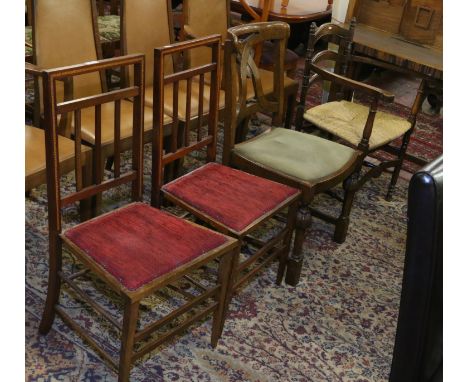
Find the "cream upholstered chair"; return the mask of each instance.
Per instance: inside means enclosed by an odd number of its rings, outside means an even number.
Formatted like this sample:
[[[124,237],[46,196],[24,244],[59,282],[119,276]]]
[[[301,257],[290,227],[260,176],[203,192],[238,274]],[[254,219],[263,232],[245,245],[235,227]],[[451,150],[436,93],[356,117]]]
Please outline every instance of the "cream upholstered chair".
[[[33,58],[36,74],[40,74],[41,69],[61,67],[101,59],[101,52],[96,22],[97,11],[95,1],[89,0],[69,0],[65,2],[54,0],[35,0],[32,7],[33,20]],[[95,107],[86,108],[81,111],[81,139],[94,148],[98,145],[101,151],[101,156],[102,163],[94,163],[95,169],[95,177],[102,177],[105,159],[113,154],[115,112],[121,112],[119,150],[123,151],[131,148],[133,117],[131,102],[125,100],[120,103],[120,110],[116,110],[113,103],[104,104],[99,110],[102,127],[100,136],[96,138],[94,125],[95,117]],[[58,94],[59,98],[84,97],[107,91],[103,73],[95,73],[86,74],[73,78],[73,83],[68,82],[63,86],[59,88]],[[151,142],[152,130],[152,108],[145,108],[144,117],[144,142]],[[70,114],[65,118],[60,119],[60,134],[71,138],[75,120]],[[40,126],[41,113],[42,107],[40,100],[41,91],[37,80],[36,84],[35,111],[34,124]],[[167,116],[168,121],[172,120]]]
[[[230,0],[184,0],[183,6],[184,18],[184,32],[183,36],[186,38],[195,38],[209,35],[214,33],[222,35],[223,42],[226,39],[227,31],[231,24],[230,9]],[[290,127],[292,115],[295,106],[298,89],[298,82],[284,75],[285,116],[285,126]],[[274,78],[273,71],[263,69],[259,69],[260,76],[262,80],[263,90],[267,96],[273,94],[274,82]],[[200,49],[191,51],[188,57],[189,61],[188,66],[196,66],[210,61],[211,57],[206,55],[210,53],[206,50]],[[252,81],[247,81],[247,97],[251,98],[255,97],[255,88]],[[225,107],[225,96],[224,91],[221,91],[219,104],[221,109]],[[223,119],[223,112],[219,116]]]
[[[354,189],[358,190],[369,179],[380,175],[384,169],[393,168],[393,172],[386,199],[390,199],[398,178],[408,144],[416,122],[417,115],[422,106],[425,82],[422,81],[410,113],[407,119],[382,111],[378,111],[379,101],[390,102],[395,98],[392,94],[382,90],[351,79],[354,68],[361,63],[371,64],[399,72],[405,71],[396,65],[386,64],[369,58],[352,55],[352,43],[355,24],[353,19],[348,30],[334,24],[324,24],[317,28],[314,22],[311,26],[300,100],[297,110],[296,118],[296,129],[302,130],[305,122],[347,142],[350,146],[358,148],[367,155],[377,150],[384,150],[396,155],[396,159],[383,161],[376,166],[363,161],[363,165],[368,165],[372,168],[366,174],[355,180]],[[318,80],[329,81],[331,85],[327,102],[317,106],[307,109],[305,105],[307,93],[311,85],[315,84]],[[337,52],[328,49],[321,51],[316,50],[316,43],[322,39],[332,39],[338,46]],[[363,93],[370,97],[370,106],[357,103],[352,100],[354,92]],[[324,69],[321,63],[326,60],[335,63],[334,72]],[[388,144],[402,137],[402,141],[396,148]]]
[[[145,104],[149,107],[153,107],[153,82],[154,60],[154,48],[168,45],[174,43],[174,36],[171,0],[121,0],[121,13],[122,37],[121,41],[123,54],[144,53],[146,60],[145,82],[146,86],[145,95]],[[178,103],[173,104],[174,95],[172,86],[167,86],[165,90],[165,113],[173,118],[183,122],[195,119],[194,116],[198,115],[198,101],[200,89],[199,81],[193,81],[189,87],[186,81],[179,81],[177,92]],[[209,86],[204,84],[203,89],[204,100],[203,104],[204,112],[207,113],[209,108]],[[169,56],[165,66],[167,74],[174,72],[174,66],[178,64],[177,59]],[[188,92],[191,97],[191,106],[187,113],[186,106],[186,96]],[[177,106],[177,113],[173,110]]]
[[[46,183],[46,168],[45,139],[44,130],[26,124],[25,129],[25,191],[27,192],[40,185]],[[74,170],[75,166],[75,158],[74,154],[75,146],[74,141],[59,135],[58,140],[58,151],[60,167],[61,174],[65,174]],[[82,156],[83,171],[86,175],[90,175],[89,169],[91,161],[91,149],[85,146],[81,146]]]
[[[344,181],[345,185],[362,158],[362,153],[358,150],[309,134],[303,133],[280,127],[274,127],[253,138],[239,142],[238,133],[246,116],[258,111],[280,112],[283,106],[284,54],[289,33],[289,25],[282,22],[268,22],[266,23],[253,23],[229,29],[225,47],[226,114],[223,159],[224,165],[231,165],[245,171],[300,189],[302,193],[296,222],[293,252],[288,264],[286,283],[294,285],[298,283],[303,260],[302,246],[304,241],[305,233],[311,222],[310,204],[318,193],[325,192]],[[265,39],[272,40],[276,46],[277,57],[275,59],[278,64],[274,73],[274,94],[268,98],[264,94],[262,80],[251,53],[257,43]],[[333,221],[336,225],[335,237],[347,228],[353,193],[346,192],[341,215]],[[256,98],[247,99],[247,79],[250,75],[254,80]],[[241,77],[237,87],[237,77]]]

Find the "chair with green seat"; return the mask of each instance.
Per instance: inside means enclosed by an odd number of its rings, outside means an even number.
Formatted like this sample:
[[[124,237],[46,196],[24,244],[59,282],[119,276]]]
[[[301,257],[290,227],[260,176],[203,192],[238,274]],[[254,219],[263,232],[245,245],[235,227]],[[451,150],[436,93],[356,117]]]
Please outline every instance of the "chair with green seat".
[[[229,29],[225,47],[226,112],[223,163],[260,176],[300,189],[302,194],[296,222],[293,252],[288,264],[286,282],[294,286],[298,283],[303,260],[302,248],[306,229],[311,225],[311,212],[309,206],[317,194],[327,191],[342,182],[347,186],[356,167],[362,159],[362,153],[358,150],[312,135],[274,126],[265,132],[251,139],[236,143],[237,130],[241,128],[245,116],[257,111],[266,111],[275,112],[280,116],[283,105],[282,100],[284,89],[282,85],[283,77],[284,52],[289,34],[289,25],[282,22],[270,22],[266,23],[254,23]],[[264,39],[272,40],[275,45],[277,67],[274,72],[274,95],[267,99],[263,91],[263,85],[253,58],[254,46]],[[336,225],[335,236],[347,228],[351,206],[354,192],[346,190],[341,216],[335,220]],[[248,76],[252,78],[255,88],[256,98],[246,99],[247,91],[246,87]],[[239,84],[232,83],[239,77]],[[274,125],[279,125],[278,120],[274,120]]]
[[[368,179],[378,176],[386,169],[393,168],[392,176],[386,198],[390,200],[400,172],[408,144],[416,123],[416,119],[421,107],[424,97],[426,82],[422,81],[408,118],[404,118],[390,113],[378,110],[379,101],[392,102],[395,97],[388,92],[351,79],[354,72],[363,64],[370,64],[399,72],[406,73],[403,68],[368,58],[352,55],[352,43],[355,23],[353,19],[348,30],[332,23],[324,24],[318,28],[312,23],[310,33],[300,99],[297,109],[296,120],[296,129],[301,130],[307,127],[303,122],[342,140],[352,147],[358,148],[364,152],[366,156],[378,150],[383,150],[395,155],[394,159],[383,161],[377,165],[363,161],[363,164],[372,168],[357,180],[354,188],[358,189],[363,186]],[[327,81],[331,84],[327,102],[317,106],[307,109],[305,104],[308,91],[318,80]],[[317,48],[317,43],[321,40],[330,39],[339,45],[335,52],[329,48],[320,52]],[[369,99],[370,107],[353,101],[354,92],[363,94]],[[334,66],[334,72],[323,69],[322,61],[332,62]],[[395,142],[400,137],[401,143]]]

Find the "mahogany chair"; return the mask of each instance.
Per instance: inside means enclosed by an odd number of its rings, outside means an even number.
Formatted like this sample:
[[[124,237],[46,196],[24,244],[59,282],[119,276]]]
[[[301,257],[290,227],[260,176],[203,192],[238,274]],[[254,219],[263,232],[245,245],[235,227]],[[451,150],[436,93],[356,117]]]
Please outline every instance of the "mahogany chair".
[[[97,29],[96,17],[97,13],[95,0],[76,0],[63,2],[59,7],[55,0],[32,1],[33,27],[33,61],[37,74],[43,69],[71,65],[89,61],[95,61],[103,57]],[[125,100],[120,103],[119,109],[115,109],[113,104],[104,104],[100,110],[102,121],[101,137],[96,136],[94,122],[96,117],[94,108],[84,108],[81,114],[81,139],[93,148],[93,155],[95,160],[98,145],[101,151],[101,162],[93,161],[94,171],[94,177],[99,180],[104,175],[104,166],[106,158],[112,157],[115,139],[120,153],[131,148],[133,116],[131,102]],[[107,91],[104,71],[87,74],[74,78],[73,82],[59,83],[58,96],[60,100],[75,97],[83,97],[101,91]],[[73,137],[74,118],[70,114],[61,116],[59,130],[61,135],[69,138]],[[42,110],[41,95],[38,81],[36,81],[35,100],[34,125],[41,127]],[[152,108],[147,108],[144,114],[144,142],[150,142],[152,131]],[[114,135],[115,114],[121,114],[119,136]],[[167,117],[168,122],[172,119]]]
[[[417,117],[423,103],[426,86],[424,79],[421,83],[410,113],[407,119],[378,110],[379,101],[392,102],[395,96],[384,90],[351,79],[359,65],[368,64],[403,73],[408,73],[404,68],[365,57],[357,56],[352,53],[352,43],[355,24],[353,19],[348,30],[332,23],[323,24],[318,29],[315,23],[311,24],[308,46],[300,99],[296,115],[296,130],[303,130],[305,122],[344,141],[349,145],[363,152],[366,157],[378,150],[383,150],[395,155],[395,159],[382,161],[378,166],[365,161],[361,164],[371,168],[364,175],[354,179],[352,188],[357,191],[371,178],[379,176],[385,169],[394,168],[386,198],[390,200],[400,172],[410,138],[415,126]],[[331,85],[327,103],[306,109],[306,98],[309,88],[319,80],[329,81]],[[339,47],[337,52],[329,49],[318,51],[316,47],[319,40],[331,38]],[[370,107],[353,101],[354,92],[362,93],[369,98]],[[329,71],[319,64],[325,60],[334,63],[334,72]],[[401,143],[394,142],[401,138]]]
[[[205,316],[214,313],[211,342],[214,347],[222,333],[229,298],[231,294],[234,258],[238,255],[239,247],[236,240],[161,211],[141,202],[143,185],[144,56],[139,54],[43,71],[47,170],[49,241],[49,276],[47,297],[39,331],[44,335],[50,330],[57,312],[64,322],[86,339],[110,365],[118,369],[118,381],[128,381],[132,363]],[[76,157],[80,158],[80,116],[84,108],[93,107],[97,116],[106,103],[114,103],[116,110],[127,98],[132,98],[132,152],[131,169],[122,174],[120,165],[116,162],[112,178],[84,188],[78,183],[76,191],[63,196],[60,184],[58,153],[58,114],[72,112],[75,119]],[[62,102],[56,87],[57,81],[120,66],[132,67],[134,72],[134,85],[109,93],[101,93]],[[62,284],[66,284],[81,300],[87,303],[105,320],[121,334],[120,357],[117,361],[100,346],[97,338],[86,331],[60,303],[59,298]],[[124,184],[131,183],[131,198],[133,202],[63,231],[61,210],[69,204]],[[138,324],[140,301],[151,294],[160,292],[167,287],[189,300],[153,323]],[[113,291],[123,301],[123,322],[118,319],[85,292],[77,279],[92,274],[105,284],[104,292]],[[219,260],[217,280],[208,285],[199,283],[188,274],[214,260]],[[62,267],[64,249],[85,267],[77,272],[73,267],[70,275]],[[181,279],[194,283],[197,292],[190,293],[174,284]],[[98,117],[95,122],[96,135],[101,137],[102,121]],[[195,313],[179,323],[178,318],[188,312]],[[154,331],[167,327],[165,331],[154,338]],[[114,127],[116,131],[122,126],[118,117]],[[119,153],[118,140],[114,140],[114,150]],[[81,166],[75,165],[75,171],[79,172]]]
[[[296,189],[215,163],[216,152],[220,67],[220,35],[215,35],[155,49],[155,67],[154,88],[158,102],[155,106],[155,140],[153,144],[152,193],[152,204],[158,207],[161,203],[161,191],[166,199],[189,212],[218,231],[236,238],[241,244],[255,249],[255,254],[235,264],[235,290],[272,261],[279,258],[280,262],[276,282],[281,284],[289,252],[291,238],[300,192]],[[170,151],[163,152],[163,134],[164,94],[168,86],[179,87],[178,81],[193,82],[198,76],[200,84],[204,82],[204,77],[210,77],[209,110],[207,127],[200,123],[193,131],[185,130],[183,145],[179,150],[175,144]],[[210,48],[212,60],[209,64],[165,75],[166,58],[172,54],[200,47]],[[193,171],[163,186],[163,167],[173,161],[206,147],[206,164]],[[251,235],[280,212],[288,208],[288,220],[280,232],[265,242]],[[177,131],[175,126],[173,132],[173,143],[177,138]],[[187,110],[191,97],[187,96]],[[200,100],[205,95],[200,92]]]
[[[289,35],[289,25],[282,22],[269,22],[267,23],[254,23],[229,29],[225,47],[225,68],[226,90],[226,102],[227,116],[225,122],[225,135],[223,157],[223,163],[266,178],[300,189],[302,193],[295,229],[295,238],[292,256],[289,262],[286,278],[287,283],[294,285],[298,283],[303,260],[302,248],[305,232],[311,223],[311,210],[310,205],[317,193],[326,192],[343,181],[346,186],[349,178],[353,173],[362,156],[358,150],[312,135],[279,127],[278,121],[273,120],[274,126],[269,130],[249,140],[240,141],[238,131],[242,127],[245,116],[258,111],[281,112],[283,92],[283,73],[284,53]],[[265,39],[274,41],[277,54],[274,76],[275,82],[274,97],[266,99],[258,68],[254,61],[251,53],[254,46]],[[352,202],[352,193],[346,192],[341,214],[336,223],[335,237],[345,230],[349,222],[350,202]],[[250,75],[256,87],[256,99],[247,99],[246,84]],[[239,78],[239,85],[232,82]]]
[[[183,38],[188,39],[201,37],[215,33],[222,35],[223,43],[227,36],[227,31],[231,24],[230,0],[184,0],[183,6],[184,18],[184,29]],[[295,106],[299,86],[298,82],[285,75],[284,77],[285,113],[285,124],[288,128],[292,121],[292,116]],[[206,49],[200,49],[189,52],[187,66],[194,66],[209,62],[210,58],[209,53]],[[264,93],[268,96],[273,93],[274,84],[273,65],[268,70],[262,69],[259,70],[262,80]],[[247,97],[251,98],[255,97],[255,87],[250,80],[247,86]],[[224,109],[225,103],[225,99],[224,91],[220,92],[220,108]],[[264,42],[270,46],[269,51],[274,47],[270,41]],[[223,112],[220,117],[223,118],[224,114]]]

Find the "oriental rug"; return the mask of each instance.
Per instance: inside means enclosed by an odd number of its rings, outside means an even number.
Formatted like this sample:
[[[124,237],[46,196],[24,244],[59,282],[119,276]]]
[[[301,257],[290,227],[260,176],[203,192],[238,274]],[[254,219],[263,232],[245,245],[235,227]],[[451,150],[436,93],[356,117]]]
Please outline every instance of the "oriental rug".
[[[332,242],[333,227],[316,219],[307,234],[304,248],[305,258],[301,279],[297,287],[275,285],[276,263],[272,264],[249,283],[233,298],[222,338],[215,350],[210,345],[211,320],[206,320],[186,331],[169,343],[158,348],[136,364],[131,373],[131,381],[347,381],[364,382],[388,380],[398,313],[406,234],[406,205],[407,183],[400,179],[392,203],[384,199],[390,176],[385,174],[379,178],[371,180],[357,195],[352,213],[348,239],[341,245]],[[46,295],[48,264],[46,187],[44,185],[33,190],[26,200],[26,337],[26,381],[73,381],[102,382],[116,381],[117,376],[80,337],[57,317],[48,336],[39,336],[38,327]],[[60,301],[78,322],[106,345],[106,349],[117,358],[118,354],[118,340],[107,333],[108,326],[65,289]],[[83,282],[84,289],[116,316],[120,316],[121,308],[116,297],[107,302],[100,297],[104,286],[98,279]],[[335,200],[323,195],[314,202],[319,207],[337,215],[339,208]],[[145,146],[145,202],[149,201],[150,167],[150,148]],[[123,188],[105,197],[111,206],[127,199],[128,189]],[[144,313],[148,314],[168,308],[155,298],[145,302]],[[76,211],[72,208],[65,210],[65,225],[78,221]],[[261,132],[265,126],[254,119],[252,126],[253,133]],[[73,174],[64,178],[64,191],[70,189]],[[185,163],[191,169],[200,157],[194,156]],[[129,154],[123,154],[122,159],[125,166],[129,166]],[[68,258],[66,267],[75,266]]]

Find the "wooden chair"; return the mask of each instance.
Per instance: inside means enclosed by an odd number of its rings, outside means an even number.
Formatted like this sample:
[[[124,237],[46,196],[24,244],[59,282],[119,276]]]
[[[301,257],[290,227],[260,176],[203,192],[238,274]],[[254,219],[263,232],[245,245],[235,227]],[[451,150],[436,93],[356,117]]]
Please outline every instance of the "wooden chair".
[[[144,55],[133,55],[62,68],[45,70],[42,77],[44,84],[45,120],[48,199],[49,243],[49,279],[46,303],[39,330],[44,335],[51,329],[56,312],[73,329],[86,339],[108,363],[118,370],[118,381],[129,381],[131,365],[136,360],[210,313],[214,312],[211,342],[214,347],[222,333],[232,281],[232,269],[234,257],[238,255],[239,247],[236,240],[161,211],[141,202],[143,185],[143,149]],[[58,114],[72,112],[75,119],[75,136],[80,137],[80,116],[84,108],[93,107],[97,116],[106,103],[114,103],[116,110],[127,98],[133,98],[132,109],[132,169],[123,174],[117,161],[112,178],[84,188],[78,183],[76,192],[63,196],[60,185],[58,151]],[[120,360],[116,361],[99,345],[97,340],[78,324],[59,302],[61,284],[67,284],[81,300],[86,302],[101,316],[121,333]],[[134,85],[109,93],[103,93],[61,102],[56,87],[57,82],[67,78],[92,73],[118,66],[134,67]],[[71,203],[131,182],[131,195],[134,202],[63,231],[61,212],[63,207]],[[161,318],[143,327],[138,324],[140,303],[142,299],[163,289],[168,286],[190,300]],[[76,279],[85,276],[89,271],[105,284],[104,292],[112,291],[121,297],[124,306],[122,323],[100,304],[92,299],[80,286]],[[218,280],[211,286],[193,281],[189,274],[215,259],[219,259]],[[64,249],[84,265],[84,269],[71,274],[62,270],[63,253]],[[201,293],[193,295],[173,284],[182,279],[192,282]],[[157,330],[172,325],[162,334],[148,341],[144,341]],[[95,118],[96,135],[101,136],[102,118]],[[78,138],[75,145],[77,158],[80,158],[81,142]],[[180,323],[176,320],[187,312],[195,313]],[[119,153],[119,140],[114,140],[114,150]],[[116,131],[122,126],[118,117],[114,126]],[[79,172],[81,165],[75,165],[75,171]],[[141,347],[133,348],[141,342]]]
[[[153,74],[154,48],[172,44],[174,40],[172,5],[170,0],[161,0],[157,1],[147,0],[121,0],[122,50],[124,54],[128,54],[140,52],[145,54],[147,66],[145,75],[146,93],[145,104],[149,107],[153,107]],[[165,114],[178,121],[185,122],[188,114],[190,122],[198,112],[199,84],[193,81],[191,88],[187,88],[185,82],[181,82],[175,93],[172,93],[172,86],[167,88],[165,94]],[[177,57],[167,56],[166,74],[173,73],[177,68],[180,61]],[[187,114],[185,98],[188,93],[191,97],[191,110]],[[203,114],[207,115],[207,103],[205,99]],[[204,84],[206,94],[209,94],[209,86]],[[178,97],[178,103],[173,103],[174,97]],[[169,124],[173,121],[165,119]]]
[[[378,150],[384,150],[392,154],[396,155],[396,159],[381,162],[378,166],[363,161],[362,165],[372,168],[362,176],[355,179],[352,188],[357,191],[372,177],[377,177],[386,169],[393,168],[392,178],[385,199],[390,200],[397,181],[411,135],[415,127],[417,116],[421,108],[426,90],[426,81],[422,81],[412,107],[411,112],[407,119],[378,110],[379,101],[392,102],[395,97],[388,92],[366,84],[352,80],[353,74],[362,64],[368,64],[403,73],[408,73],[404,68],[365,57],[357,56],[352,54],[352,43],[355,23],[353,19],[348,30],[332,23],[324,24],[318,28],[313,22],[311,27],[301,92],[300,102],[297,109],[296,120],[296,129],[301,131],[304,127],[304,121],[319,129],[345,141],[349,145],[358,149],[366,156]],[[309,87],[320,79],[331,83],[328,102],[306,110],[306,98]],[[331,37],[339,46],[337,53],[330,49],[319,51],[315,47],[319,41]],[[370,107],[352,101],[354,92],[362,93],[369,97]],[[321,67],[320,63],[325,60],[335,63],[333,73]],[[399,148],[389,144],[400,138]]]
[[[33,60],[38,73],[41,69],[71,65],[101,59],[102,55],[96,21],[96,4],[94,0],[77,0],[65,2],[58,7],[56,1],[52,0],[33,1]],[[84,108],[81,114],[81,139],[93,148],[93,156],[96,160],[96,150],[99,145],[101,151],[100,162],[93,161],[94,171],[94,179],[99,180],[103,178],[105,159],[112,156],[115,138],[114,131],[115,114],[121,113],[121,124],[120,133],[117,139],[119,143],[118,147],[120,152],[130,149],[132,145],[132,129],[133,119],[131,102],[123,100],[120,104],[119,109],[114,109],[114,104],[105,104],[100,110],[102,121],[101,137],[97,137],[94,128],[94,122],[96,117],[94,108]],[[58,96],[60,100],[75,97],[81,97],[107,90],[104,71],[87,74],[74,78],[72,83],[59,84]],[[70,114],[61,116],[59,129],[61,135],[71,139],[74,121]],[[152,108],[146,108],[144,115],[144,142],[150,142],[152,131]],[[39,83],[36,80],[34,126],[41,126],[41,109]],[[168,122],[172,119],[167,117]]]
[[[260,67],[270,71],[274,71],[275,62],[274,58],[275,54],[273,50],[273,43],[266,41],[261,45],[257,45],[255,52],[255,63]],[[259,4],[262,11],[260,15],[250,6],[246,0],[240,0],[241,4],[254,22],[266,22],[269,18],[269,13],[271,9],[273,0],[264,0],[263,4]],[[299,57],[296,53],[286,48],[284,69],[289,76],[294,77]]]
[[[280,262],[277,275],[277,284],[281,283],[287,261],[298,200],[300,193],[297,189],[261,178],[215,163],[218,113],[220,67],[220,35],[215,35],[155,49],[155,67],[154,88],[158,102],[155,106],[155,141],[153,145],[153,164],[152,205],[159,206],[161,202],[161,191],[169,201],[183,208],[218,231],[236,238],[243,244],[255,248],[255,254],[235,265],[235,289],[273,260],[279,258]],[[184,135],[183,147],[177,149],[175,142],[177,138],[177,129],[174,125],[172,150],[163,152],[163,135],[164,93],[169,86],[178,87],[178,81],[187,81],[188,85],[197,77],[199,83],[204,83],[204,77],[210,77],[209,110],[207,131],[201,122],[194,131],[185,130]],[[209,64],[165,75],[166,58],[172,54],[200,47],[205,47],[211,50],[212,59]],[[163,186],[163,165],[206,147],[207,163],[193,171]],[[284,209],[288,209],[288,223],[274,236],[265,242],[250,235]],[[190,96],[187,94],[187,110],[190,109]],[[201,91],[200,103],[205,95]]]
[[[294,286],[298,283],[303,259],[302,248],[305,232],[311,223],[311,212],[309,206],[317,193],[326,192],[349,177],[353,172],[362,155],[358,150],[315,136],[279,127],[275,127],[254,138],[236,143],[238,131],[242,126],[245,116],[258,111],[281,112],[283,92],[283,71],[284,53],[289,33],[289,25],[280,21],[279,22],[254,23],[229,29],[225,47],[225,68],[226,90],[226,108],[225,133],[223,163],[266,178],[301,189],[302,193],[297,219],[293,252],[287,269],[286,282]],[[275,89],[273,97],[267,99],[263,91],[263,86],[258,69],[252,57],[251,52],[255,45],[265,39],[273,40],[277,54],[274,76]],[[347,192],[340,217],[336,221],[337,226],[335,236],[348,225],[349,217],[349,205],[352,194]],[[257,95],[255,99],[246,99],[247,91],[246,87],[248,76],[253,78]],[[239,86],[232,81],[239,77]],[[273,120],[274,125],[278,125],[278,121]]]
[[[222,35],[223,43],[227,36],[227,31],[231,23],[230,0],[184,0],[184,31],[183,35],[184,39],[190,39],[204,36],[215,33]],[[299,86],[298,82],[284,75],[285,112],[285,124],[288,128],[291,124],[291,121],[296,102],[296,98]],[[187,67],[200,65],[210,60],[209,52],[207,50],[200,49],[191,51],[188,57]],[[262,79],[263,89],[267,96],[273,93],[274,84],[273,81],[273,70],[260,69],[260,75]],[[255,87],[250,81],[247,86],[247,97],[251,98],[255,97]],[[220,92],[220,108],[224,110],[225,102],[224,91]],[[225,116],[221,113],[221,119]]]

